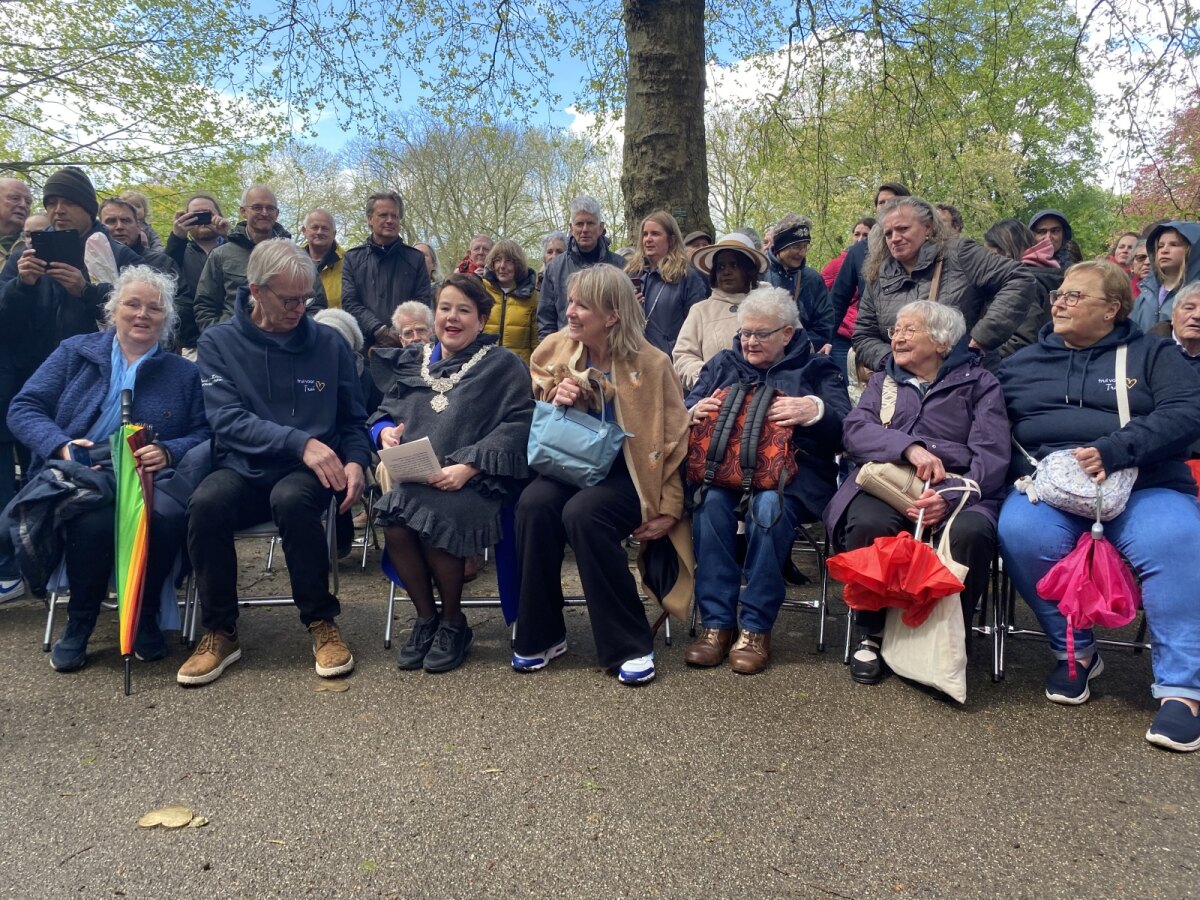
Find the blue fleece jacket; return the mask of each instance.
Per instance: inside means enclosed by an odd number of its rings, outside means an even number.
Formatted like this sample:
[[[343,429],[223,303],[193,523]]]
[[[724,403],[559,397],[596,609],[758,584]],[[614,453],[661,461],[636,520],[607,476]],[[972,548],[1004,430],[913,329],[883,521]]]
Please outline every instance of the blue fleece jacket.
[[[206,413],[213,432],[217,466],[234,470],[254,484],[270,485],[303,466],[303,449],[310,437],[331,447],[345,463],[356,462],[367,469],[370,452],[358,374],[350,348],[337,332],[303,316],[294,330],[288,334],[267,333],[256,326],[250,318],[249,288],[245,285],[237,292],[233,319],[203,331],[197,347]]]
[[[817,396],[824,402],[823,418],[810,426],[796,426],[793,430],[793,446],[797,448],[798,475],[784,490],[802,502],[809,514],[803,521],[815,520],[833,496],[836,488],[837,469],[834,459],[840,448],[843,421],[851,409],[845,378],[830,357],[816,354],[809,336],[802,327],[795,334],[778,362],[765,370],[756,368],[745,359],[739,341],[735,336],[732,348],[720,352],[706,363],[685,402],[689,410],[700,400],[713,394],[716,390],[740,382],[765,383],[789,397]]]
[[[32,450],[35,471],[69,440],[84,437],[98,417],[108,389],[112,370],[112,348],[115,332],[110,330],[67,338],[41,365],[9,405],[8,424],[15,437]],[[198,370],[192,362],[161,350],[141,363],[134,378],[133,421],[153,425],[158,442],[168,451],[172,465],[210,435],[205,417]]]
[[[1200,436],[1200,376],[1172,343],[1143,333],[1134,323],[1127,321],[1118,323],[1111,333],[1088,348],[1070,349],[1049,323],[1040,332],[1038,343],[1022,349],[1003,363],[999,375],[1015,440],[1038,460],[1056,450],[1093,446],[1100,451],[1106,472],[1138,465],[1139,473],[1135,488],[1164,487],[1195,495],[1196,485],[1185,463],[1189,445]],[[1115,351],[1122,342],[1128,344],[1127,377],[1131,419],[1126,426],[1120,428],[1115,377]],[[1012,454],[1013,474],[1028,474],[1031,468],[1018,451]]]

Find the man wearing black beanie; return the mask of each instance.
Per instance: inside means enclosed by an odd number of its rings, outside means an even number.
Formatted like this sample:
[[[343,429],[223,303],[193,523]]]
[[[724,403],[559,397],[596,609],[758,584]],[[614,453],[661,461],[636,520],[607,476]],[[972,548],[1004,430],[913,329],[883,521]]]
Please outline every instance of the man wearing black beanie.
[[[112,285],[95,281],[87,271],[65,262],[46,262],[30,247],[18,256],[10,256],[0,277],[0,388],[0,446],[12,439],[5,423],[9,402],[46,358],[67,337],[96,331],[105,321],[104,307]],[[81,258],[86,239],[96,231],[102,232],[119,270],[138,261],[132,250],[111,240],[97,219],[98,198],[89,177],[78,167],[68,166],[53,173],[44,185],[43,202],[54,231],[77,231]]]

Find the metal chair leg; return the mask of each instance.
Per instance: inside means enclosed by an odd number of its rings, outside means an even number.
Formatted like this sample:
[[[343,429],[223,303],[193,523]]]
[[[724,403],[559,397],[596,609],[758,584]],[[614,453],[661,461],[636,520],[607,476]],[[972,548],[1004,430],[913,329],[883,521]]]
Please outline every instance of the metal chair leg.
[[[384,650],[390,650],[392,646],[393,620],[394,610],[396,598],[396,587],[395,583],[389,580],[389,590],[384,638]],[[515,639],[515,624],[514,626],[514,641]]]
[[[51,644],[53,633],[55,611],[58,601],[59,595],[58,591],[52,591],[49,596],[48,603],[47,618],[42,646],[43,652],[49,652],[51,648]]]

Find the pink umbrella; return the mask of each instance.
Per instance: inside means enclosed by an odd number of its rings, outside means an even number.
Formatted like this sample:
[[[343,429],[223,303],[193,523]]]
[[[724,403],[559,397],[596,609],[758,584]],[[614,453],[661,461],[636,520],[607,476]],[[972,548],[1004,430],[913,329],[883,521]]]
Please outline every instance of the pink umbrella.
[[[1081,535],[1074,549],[1047,572],[1037,583],[1037,592],[1045,600],[1057,600],[1059,609],[1067,619],[1067,650],[1070,678],[1075,678],[1074,631],[1098,625],[1111,628],[1122,627],[1132,621],[1140,604],[1140,590],[1130,570],[1112,544],[1104,539],[1103,527],[1098,518],[1090,532]]]

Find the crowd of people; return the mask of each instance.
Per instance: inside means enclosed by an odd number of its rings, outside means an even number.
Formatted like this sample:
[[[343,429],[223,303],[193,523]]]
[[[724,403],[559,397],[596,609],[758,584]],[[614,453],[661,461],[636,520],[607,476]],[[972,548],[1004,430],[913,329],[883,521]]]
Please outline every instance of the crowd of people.
[[[385,533],[384,569],[412,600],[417,618],[397,660],[401,669],[445,673],[465,663],[474,637],[460,601],[478,557],[511,537],[520,580],[513,669],[537,672],[566,651],[561,570],[567,545],[574,551],[600,666],[626,685],[655,678],[654,636],[639,591],[681,617],[695,604],[702,627],[683,655],[688,665],[757,674],[769,665],[796,525],[823,522],[836,550],[860,548],[923,523],[967,570],[961,604],[968,622],[982,600],[996,555],[1041,624],[1055,658],[1044,692],[1054,703],[1083,704],[1104,665],[1090,630],[1072,633],[1056,604],[1038,595],[1038,581],[1093,523],[1012,488],[1014,480],[1054,451],[1069,450],[1078,469],[1097,484],[1127,470],[1135,475],[1128,503],[1105,528],[1140,583],[1153,649],[1153,694],[1161,703],[1146,740],[1177,751],[1200,750],[1200,597],[1172,548],[1200,534],[1200,224],[1172,220],[1118,236],[1102,257],[1085,261],[1066,215],[1053,209],[995,223],[976,243],[953,205],[926,202],[895,181],[879,185],[873,213],[853,223],[853,242],[820,272],[808,264],[812,220],[790,213],[760,235],[750,226],[721,236],[683,231],[664,209],[644,217],[632,248],[612,250],[599,203],[586,195],[570,201],[566,229],[545,235],[539,266],[516,241],[476,234],[461,262],[443,273],[434,246],[400,238],[405,201],[392,190],[371,194],[363,206],[369,237],[344,249],[329,211],[309,210],[296,243],[280,224],[276,194],[262,183],[246,188],[234,218],[204,191],[187,198],[162,244],[137,193],[100,199],[84,171],[66,166],[45,181],[41,216],[25,183],[0,179],[0,405],[1,594],[45,590],[45,572],[62,562],[70,589],[67,625],[50,653],[55,670],[82,668],[111,570],[113,473],[106,446],[122,420],[122,395],[132,391],[132,417],[154,431],[136,459],[156,483],[147,592],[154,597],[185,561],[194,568],[204,635],[176,675],[180,685],[208,685],[240,658],[235,531],[271,519],[278,527],[296,605],[322,678],[350,673],[355,660],[338,627],[324,516],[336,517],[340,550],[349,549],[353,509],[372,480],[380,485],[373,519]],[[555,407],[618,426],[625,437],[614,458],[583,485],[529,464],[534,412]],[[885,678],[883,613],[861,610],[853,615],[852,679],[871,685]],[[906,508],[863,489],[857,474],[869,463],[910,465],[923,487]],[[438,463],[426,481],[393,481],[375,454],[426,439]],[[716,478],[725,459],[702,454],[728,439],[744,396],[743,452],[752,432],[763,440],[731,482]],[[145,603],[135,651],[145,661],[167,656],[158,605]],[[640,587],[627,558],[635,545]]]

